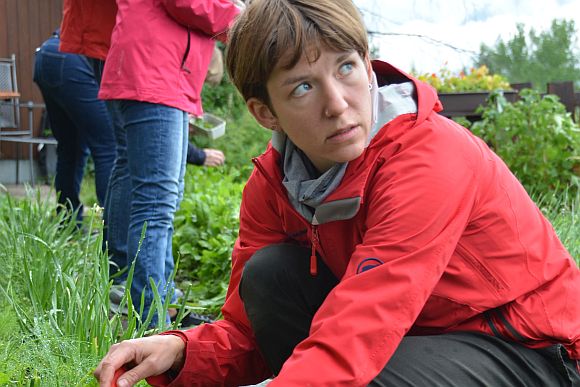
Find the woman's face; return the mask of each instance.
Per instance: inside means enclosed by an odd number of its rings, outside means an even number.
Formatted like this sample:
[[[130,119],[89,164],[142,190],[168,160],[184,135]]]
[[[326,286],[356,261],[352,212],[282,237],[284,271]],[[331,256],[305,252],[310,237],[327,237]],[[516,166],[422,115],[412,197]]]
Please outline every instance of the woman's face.
[[[317,62],[309,63],[305,56],[292,68],[288,70],[277,66],[266,83],[273,111],[257,99],[250,99],[247,106],[262,125],[284,132],[309,158],[320,172],[324,172],[335,164],[352,160],[360,156],[366,145],[371,125],[372,108],[369,87],[371,76],[371,67],[367,58],[363,59],[356,51],[338,52],[323,48]]]

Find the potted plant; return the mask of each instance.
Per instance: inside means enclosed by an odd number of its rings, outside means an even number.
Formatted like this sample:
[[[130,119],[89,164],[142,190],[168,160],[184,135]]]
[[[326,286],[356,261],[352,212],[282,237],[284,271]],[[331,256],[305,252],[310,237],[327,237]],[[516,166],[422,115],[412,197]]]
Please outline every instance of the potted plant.
[[[496,74],[490,74],[487,67],[484,65],[477,68],[471,68],[468,73],[461,71],[458,75],[453,74],[446,68],[441,69],[438,75],[434,73],[430,74],[422,74],[417,76],[418,79],[428,83],[436,89],[440,100],[443,105],[443,110],[442,114],[448,117],[467,116],[478,116],[477,108],[485,104],[490,92],[494,90],[501,90],[507,101],[511,102],[515,102],[519,92],[512,90],[509,83],[503,76]]]

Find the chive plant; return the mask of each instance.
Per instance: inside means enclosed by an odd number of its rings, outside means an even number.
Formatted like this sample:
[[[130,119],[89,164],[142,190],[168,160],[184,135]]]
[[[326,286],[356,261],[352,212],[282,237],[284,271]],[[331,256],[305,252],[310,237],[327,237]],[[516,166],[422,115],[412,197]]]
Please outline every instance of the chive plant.
[[[128,274],[127,289],[117,312],[111,312],[109,293],[112,283],[108,276],[109,265],[107,254],[102,248],[102,225],[98,206],[91,209],[81,228],[71,219],[75,219],[75,214],[67,216],[66,211],[55,211],[55,203],[49,199],[43,199],[38,192],[24,200],[14,200],[9,195],[0,200],[0,264],[3,269],[0,273],[0,308],[10,307],[12,312],[0,309],[1,316],[15,316],[19,331],[2,338],[7,342],[27,342],[26,346],[13,346],[0,344],[0,354],[6,361],[19,353],[21,358],[27,349],[34,352],[27,357],[34,360],[41,352],[43,361],[31,363],[14,374],[2,369],[0,357],[0,379],[8,377],[10,381],[18,381],[28,385],[37,385],[35,380],[42,380],[46,383],[57,385],[62,382],[50,383],[51,375],[70,362],[69,355],[73,354],[85,360],[76,363],[86,365],[88,360],[93,368],[113,343],[126,339],[139,337],[170,328],[164,324],[168,308],[176,306],[170,304],[171,294],[162,299],[154,283],[151,284],[155,295],[154,303],[148,315],[141,317],[143,302],[142,296],[140,312],[134,309],[129,291],[134,269],[132,264]],[[73,379],[77,382],[92,373],[90,369],[85,369]],[[147,329],[156,312],[160,322],[155,329]],[[182,309],[172,328],[176,328],[184,313]]]

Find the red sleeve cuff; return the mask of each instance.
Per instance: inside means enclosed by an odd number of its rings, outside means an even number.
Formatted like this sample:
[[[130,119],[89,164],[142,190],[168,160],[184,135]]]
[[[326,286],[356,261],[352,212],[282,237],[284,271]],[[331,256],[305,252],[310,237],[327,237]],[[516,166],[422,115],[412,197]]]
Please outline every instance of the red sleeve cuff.
[[[179,375],[179,373],[169,371],[159,375],[146,378],[147,383],[155,387],[169,386]],[[181,338],[184,343],[186,347],[184,354],[184,365],[187,361],[187,345],[188,339],[184,332],[177,330],[173,330],[160,333],[159,335],[173,335]]]

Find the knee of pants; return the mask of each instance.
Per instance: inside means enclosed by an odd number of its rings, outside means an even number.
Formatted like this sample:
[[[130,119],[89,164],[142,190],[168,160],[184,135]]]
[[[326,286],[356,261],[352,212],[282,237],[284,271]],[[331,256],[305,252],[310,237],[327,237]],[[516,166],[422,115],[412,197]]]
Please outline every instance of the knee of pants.
[[[262,301],[277,288],[286,288],[296,283],[292,278],[302,275],[304,276],[309,275],[308,264],[309,260],[299,258],[309,257],[310,250],[300,246],[289,244],[279,244],[267,246],[255,252],[245,265],[243,271],[239,289],[243,302],[252,302],[257,296]]]

